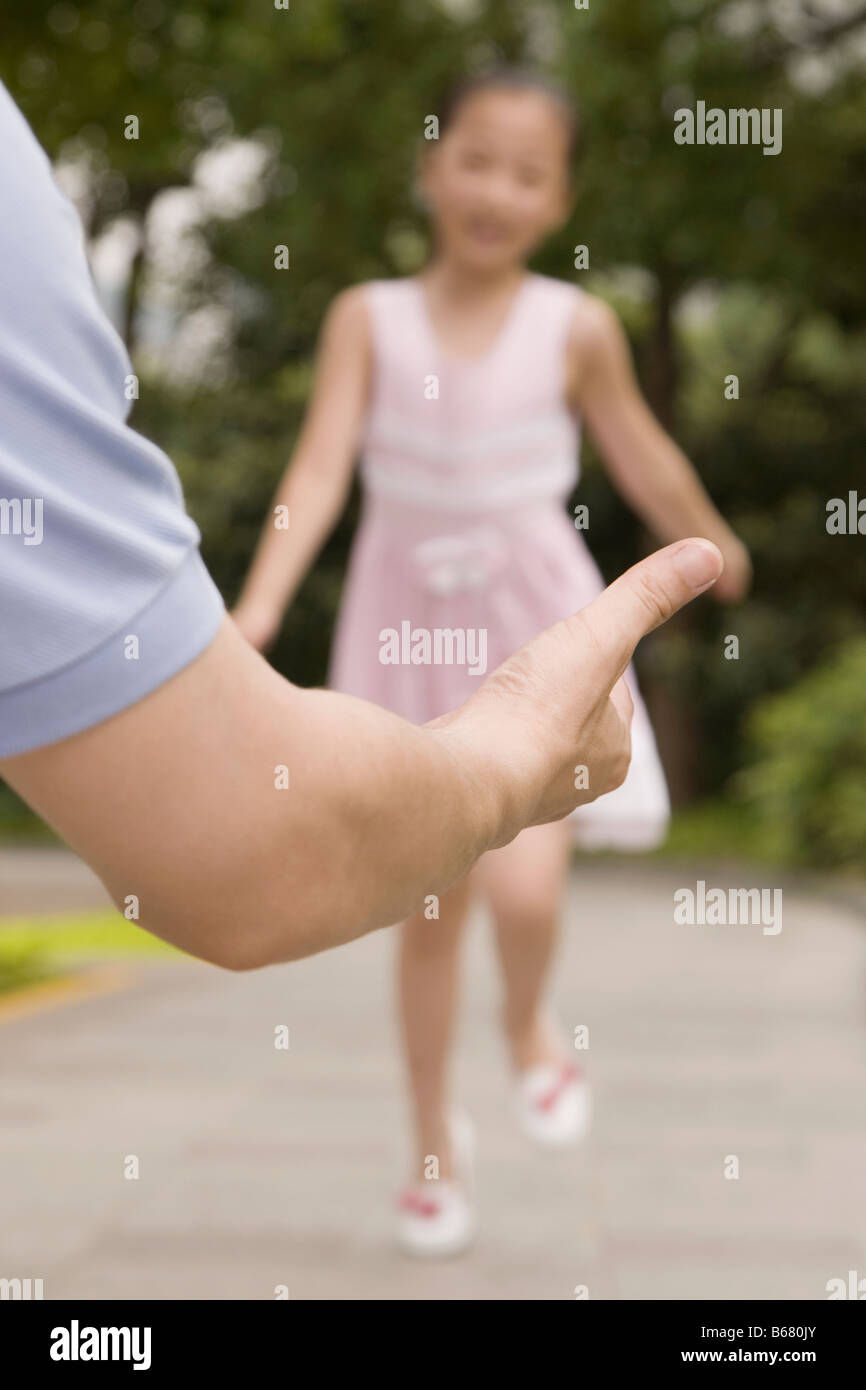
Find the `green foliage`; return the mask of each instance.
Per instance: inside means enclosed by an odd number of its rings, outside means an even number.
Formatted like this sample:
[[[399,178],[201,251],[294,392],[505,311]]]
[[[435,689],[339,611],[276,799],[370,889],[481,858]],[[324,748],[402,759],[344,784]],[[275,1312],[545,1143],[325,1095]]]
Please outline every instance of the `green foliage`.
[[[0,782],[0,843],[22,840],[31,841],[35,839],[51,843],[57,843],[53,832],[29,810],[6,784]]]
[[[759,815],[773,854],[788,861],[815,866],[863,867],[866,832],[866,638],[852,640],[788,691],[761,700],[751,712],[746,726],[752,754],[749,765],[736,779],[740,794],[753,813]]]

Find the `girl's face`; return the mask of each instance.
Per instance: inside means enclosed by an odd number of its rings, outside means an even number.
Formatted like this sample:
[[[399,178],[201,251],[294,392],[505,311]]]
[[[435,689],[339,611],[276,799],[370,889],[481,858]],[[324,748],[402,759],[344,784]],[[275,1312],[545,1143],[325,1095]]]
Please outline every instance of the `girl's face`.
[[[487,273],[524,261],[547,235],[563,223],[571,207],[566,171],[567,133],[554,101],[543,93],[530,90],[519,92],[492,88],[472,94],[462,102],[443,138],[432,144],[420,172],[420,182],[430,208],[440,250],[466,266]]]

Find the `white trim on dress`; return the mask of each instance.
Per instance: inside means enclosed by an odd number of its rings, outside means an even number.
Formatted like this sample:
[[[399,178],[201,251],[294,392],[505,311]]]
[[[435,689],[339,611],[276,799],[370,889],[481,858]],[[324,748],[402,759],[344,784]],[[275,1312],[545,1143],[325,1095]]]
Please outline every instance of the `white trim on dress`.
[[[482,478],[462,476],[458,480],[435,478],[402,464],[398,470],[391,462],[383,463],[369,455],[362,464],[361,475],[370,494],[437,511],[474,511],[529,502],[539,502],[546,497],[555,500],[565,499],[575,486],[580,475],[576,457],[562,454],[528,471],[525,467],[511,475],[493,475]]]
[[[454,440],[449,439],[446,432],[421,431],[393,417],[377,416],[366,437],[365,447],[371,451],[394,448],[438,462],[444,455],[458,460],[496,451],[509,452],[528,445],[544,444],[568,436],[568,446],[577,450],[580,440],[580,426],[565,412],[545,412],[525,423],[502,430],[480,431]]]

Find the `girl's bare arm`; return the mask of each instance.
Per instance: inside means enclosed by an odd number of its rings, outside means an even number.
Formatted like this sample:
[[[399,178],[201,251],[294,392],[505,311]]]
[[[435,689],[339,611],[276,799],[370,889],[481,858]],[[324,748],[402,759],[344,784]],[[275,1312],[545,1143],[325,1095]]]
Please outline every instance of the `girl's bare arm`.
[[[250,569],[233,613],[237,626],[258,650],[266,648],[277,634],[286,606],[339,518],[347,496],[371,379],[372,361],[370,327],[361,286],[340,293],[329,307],[318,342],[313,390],[300,433],[285,474],[274,497]],[[287,508],[288,528],[274,523],[287,514],[277,508]]]
[[[616,314],[600,299],[585,295],[569,343],[568,392],[570,405],[586,420],[600,448],[613,481],[624,498],[663,542],[693,535],[705,536],[717,545],[725,558],[725,570],[713,593],[720,601],[741,598],[749,586],[751,568],[747,551],[716,508],[688,459],[657,421],[643,397],[635,376],[628,341]]]

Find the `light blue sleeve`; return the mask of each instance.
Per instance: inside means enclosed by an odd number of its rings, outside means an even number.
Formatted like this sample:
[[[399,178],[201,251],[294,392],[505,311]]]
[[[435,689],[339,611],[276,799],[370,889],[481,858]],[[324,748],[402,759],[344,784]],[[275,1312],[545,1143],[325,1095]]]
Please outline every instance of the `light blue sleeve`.
[[[86,258],[81,224],[75,209],[56,187],[49,161],[4,87],[0,85],[0,610],[0,758],[65,738],[109,717],[144,697],[198,656],[213,639],[224,615],[223,602],[199,555],[200,532],[185,512],[181,485],[173,465],[161,451],[127,425],[127,384],[133,370],[122,342],[98,304]]]

